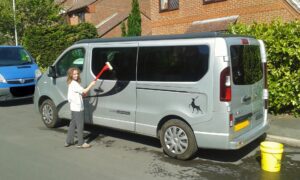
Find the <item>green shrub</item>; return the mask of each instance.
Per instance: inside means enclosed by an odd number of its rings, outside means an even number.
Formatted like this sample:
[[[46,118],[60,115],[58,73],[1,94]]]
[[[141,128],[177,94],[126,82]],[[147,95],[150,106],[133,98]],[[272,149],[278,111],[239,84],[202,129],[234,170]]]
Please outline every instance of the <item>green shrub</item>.
[[[94,26],[87,23],[83,23],[76,26],[66,25],[67,24],[60,25],[50,26],[52,27],[44,26],[35,26],[31,28],[26,30],[25,35],[23,39],[23,45],[35,58],[38,64],[42,70],[44,70],[53,63],[56,59],[63,51],[65,49],[71,45],[75,42],[82,39],[90,38],[94,38],[97,36],[97,32]]]
[[[269,94],[269,109],[271,113],[293,113],[295,116],[300,115],[300,21],[295,21],[283,23],[280,19],[267,24],[261,24],[255,23],[251,25],[237,24],[230,27],[229,33],[250,35],[254,36],[258,39],[262,39],[266,43],[268,74]]]
[[[131,36],[141,36],[142,29],[141,26],[141,15],[139,7],[139,3],[138,0],[132,0],[131,4],[132,8],[130,13],[128,17],[127,28],[125,22],[122,22],[121,27],[122,37]]]

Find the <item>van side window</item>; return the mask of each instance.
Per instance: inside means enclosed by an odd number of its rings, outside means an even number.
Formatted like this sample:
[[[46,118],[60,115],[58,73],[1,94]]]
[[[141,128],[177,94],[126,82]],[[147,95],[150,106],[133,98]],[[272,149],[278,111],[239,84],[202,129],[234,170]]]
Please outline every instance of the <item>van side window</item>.
[[[107,71],[100,77],[102,78],[100,79],[129,81],[136,80],[136,64],[137,48],[135,47],[128,47],[124,48],[94,48],[92,52],[92,71],[95,76],[99,73],[106,62],[110,62],[113,68],[113,71]]]
[[[199,45],[195,46],[178,46],[156,47],[140,47],[139,51],[138,64],[138,80],[141,81],[186,81],[191,82],[200,80],[204,76],[208,70],[209,51],[209,47],[206,45]]]
[[[68,69],[71,67],[78,67],[82,72],[83,67],[85,54],[85,50],[83,48],[79,48],[77,49],[73,49],[64,54],[63,56],[56,65],[56,68],[57,74],[59,77],[66,76],[67,74]]]

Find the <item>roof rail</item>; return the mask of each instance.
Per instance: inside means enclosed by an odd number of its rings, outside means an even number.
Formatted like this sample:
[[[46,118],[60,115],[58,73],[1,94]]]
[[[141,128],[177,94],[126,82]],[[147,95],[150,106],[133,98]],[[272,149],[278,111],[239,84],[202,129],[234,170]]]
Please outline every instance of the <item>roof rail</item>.
[[[75,42],[75,44],[90,43],[94,43],[113,42],[117,42],[136,41],[141,41],[160,40],[179,39],[186,39],[201,38],[220,37],[253,37],[251,36],[239,35],[227,34],[220,32],[203,32],[199,33],[182,34],[170,35],[163,35],[143,36],[124,37],[112,38],[101,38],[89,39],[85,39]]]

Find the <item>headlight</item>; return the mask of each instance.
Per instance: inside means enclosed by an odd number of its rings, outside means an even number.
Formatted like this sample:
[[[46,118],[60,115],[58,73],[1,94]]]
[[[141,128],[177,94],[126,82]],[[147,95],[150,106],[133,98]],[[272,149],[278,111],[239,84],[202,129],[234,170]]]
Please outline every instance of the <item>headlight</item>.
[[[35,79],[37,80],[41,77],[42,73],[39,69],[36,69],[35,72]]]
[[[0,74],[0,83],[7,83],[4,77]]]

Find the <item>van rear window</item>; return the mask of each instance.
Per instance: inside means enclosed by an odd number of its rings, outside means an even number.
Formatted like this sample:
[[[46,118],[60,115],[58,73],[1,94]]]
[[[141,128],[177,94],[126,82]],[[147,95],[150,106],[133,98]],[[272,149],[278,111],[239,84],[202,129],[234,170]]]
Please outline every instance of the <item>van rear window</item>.
[[[233,83],[237,85],[246,85],[253,84],[258,81],[262,79],[263,75],[261,59],[260,54],[260,50],[259,46],[253,45],[233,45],[230,47],[231,61],[232,69]]]
[[[209,51],[209,47],[206,45],[199,45],[195,46],[177,46],[155,47],[140,47],[139,51],[138,62],[138,77],[137,75],[139,81],[159,81],[182,82],[191,82],[200,80],[204,76],[208,70]]]

